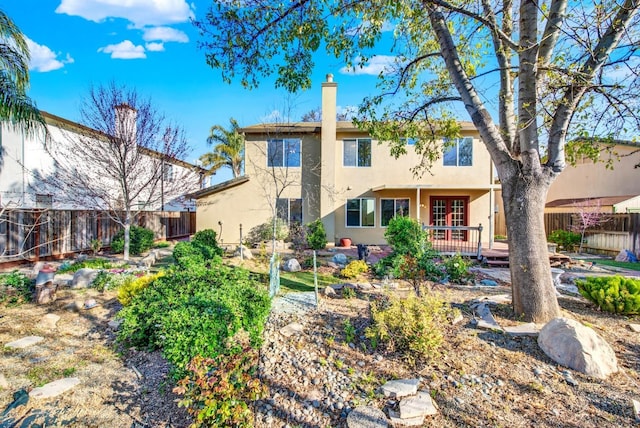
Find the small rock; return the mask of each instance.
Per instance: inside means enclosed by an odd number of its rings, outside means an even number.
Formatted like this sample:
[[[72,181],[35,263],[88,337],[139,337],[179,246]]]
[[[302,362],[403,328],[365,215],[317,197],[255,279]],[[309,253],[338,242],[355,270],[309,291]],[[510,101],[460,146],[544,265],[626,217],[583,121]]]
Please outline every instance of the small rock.
[[[526,324],[521,324],[514,326],[508,326],[504,327],[504,331],[511,336],[528,336],[537,337],[540,331],[540,327],[534,323],[524,323]]]
[[[389,409],[389,417],[391,421],[393,426],[423,426],[425,418],[424,416],[412,418],[401,418],[399,413]]]
[[[332,261],[338,265],[346,265],[348,261],[348,260],[345,254],[339,253],[338,253],[333,256]]]
[[[0,373],[0,388],[4,389],[8,389],[9,387],[9,383],[6,378],[4,374]]]
[[[637,422],[640,422],[640,402],[634,399],[632,402],[634,415]]]
[[[94,308],[98,305],[96,301],[97,300],[90,298],[92,299],[89,299],[85,300],[83,307],[86,310]]]
[[[304,328],[302,324],[293,322],[283,327],[279,330],[282,335],[288,338],[294,335],[298,335],[303,332]]]
[[[122,319],[115,319],[108,322],[108,327],[113,330],[116,331],[117,331],[124,320]]]
[[[98,275],[99,271],[95,269],[86,268],[82,268],[75,272],[70,284],[71,288],[88,288]]]
[[[420,391],[414,396],[402,399],[399,406],[400,416],[403,419],[422,417],[436,414],[437,410],[433,402],[429,393],[424,391]]]
[[[337,294],[334,288],[329,286],[327,288],[326,286],[323,292],[326,297],[330,297],[332,298],[337,297]]]
[[[301,267],[299,263],[296,258],[291,258],[284,263],[282,269],[286,272],[297,272],[301,271]]]
[[[489,279],[482,279],[480,282],[481,285],[485,286],[496,287],[500,284],[497,283],[497,281]]]
[[[464,317],[462,314],[458,314],[452,321],[451,323],[452,325],[456,325],[464,321]]]
[[[638,333],[640,333],[640,324],[636,324],[630,323],[629,325],[628,323],[628,328],[632,331]]]

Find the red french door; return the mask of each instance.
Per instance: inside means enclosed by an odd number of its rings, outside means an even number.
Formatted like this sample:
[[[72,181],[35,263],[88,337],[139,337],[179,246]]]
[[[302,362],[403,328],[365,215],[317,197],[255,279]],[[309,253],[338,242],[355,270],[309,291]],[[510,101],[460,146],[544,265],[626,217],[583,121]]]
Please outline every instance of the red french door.
[[[434,226],[442,226],[446,227],[455,226],[467,226],[469,197],[433,197],[430,199],[431,203],[430,224]],[[442,229],[444,230],[433,230],[433,239],[440,240],[458,240],[467,241],[467,231],[461,230]]]

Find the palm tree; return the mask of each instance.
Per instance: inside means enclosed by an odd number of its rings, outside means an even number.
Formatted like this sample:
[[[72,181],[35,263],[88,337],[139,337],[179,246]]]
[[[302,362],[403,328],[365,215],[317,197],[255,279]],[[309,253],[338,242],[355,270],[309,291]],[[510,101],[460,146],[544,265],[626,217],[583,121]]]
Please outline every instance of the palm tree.
[[[33,102],[26,94],[29,84],[29,74],[28,65],[30,57],[29,50],[24,36],[12,20],[0,9],[0,121],[8,123],[11,127],[21,128],[30,133],[44,125],[44,120]]]
[[[226,129],[220,125],[215,125],[211,127],[210,134],[207,139],[207,143],[214,146],[212,152],[203,154],[200,158],[203,167],[208,169],[210,174],[214,174],[219,169],[223,167],[231,168],[234,178],[242,174],[244,158],[244,136],[239,132],[240,128],[237,121],[233,118],[230,118],[231,129]]]

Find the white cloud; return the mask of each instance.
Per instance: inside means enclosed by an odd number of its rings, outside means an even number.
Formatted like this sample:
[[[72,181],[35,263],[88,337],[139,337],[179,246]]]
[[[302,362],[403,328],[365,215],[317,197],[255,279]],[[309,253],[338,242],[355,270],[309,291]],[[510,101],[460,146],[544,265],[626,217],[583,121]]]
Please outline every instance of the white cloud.
[[[160,52],[165,50],[164,45],[162,42],[150,42],[145,44],[146,49],[147,51]]]
[[[339,70],[343,74],[368,75],[374,75],[376,76],[382,73],[386,74],[392,71],[398,60],[396,56],[378,55],[370,59],[367,64],[361,67],[357,65],[360,60],[359,57],[354,60],[354,65],[351,67],[344,67]]]
[[[103,52],[111,55],[112,59],[142,59],[146,58],[145,49],[142,45],[135,46],[130,40],[125,40],[121,42],[122,43],[109,45],[98,49],[98,52]]]
[[[272,110],[272,111],[266,114],[260,118],[260,122],[263,123],[281,123],[285,122],[284,117],[284,116],[281,111],[277,110]]]
[[[59,53],[55,53],[47,46],[38,44],[27,37],[25,37],[31,58],[28,69],[41,72],[48,72],[62,68],[65,64],[74,62],[73,58],[67,53],[65,59],[58,59]]]
[[[194,6],[189,4],[184,0],[62,0],[55,13],[67,14],[73,16],[79,16],[88,20],[99,22],[109,18],[121,18],[129,21],[139,28],[149,25],[155,26],[187,22],[189,18],[194,17]]]
[[[189,40],[188,36],[183,32],[179,30],[173,28],[167,27],[152,27],[150,28],[145,28],[144,30],[143,39],[148,42],[154,41],[187,43]]]

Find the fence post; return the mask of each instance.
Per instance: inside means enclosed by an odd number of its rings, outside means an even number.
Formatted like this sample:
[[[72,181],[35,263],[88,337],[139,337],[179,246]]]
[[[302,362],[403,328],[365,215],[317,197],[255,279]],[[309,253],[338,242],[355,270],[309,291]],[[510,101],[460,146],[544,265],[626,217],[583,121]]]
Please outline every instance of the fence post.
[[[481,223],[480,223],[478,227],[478,234],[477,253],[477,259],[480,260],[482,256],[481,254],[482,248],[481,238],[482,234],[483,227]]]

